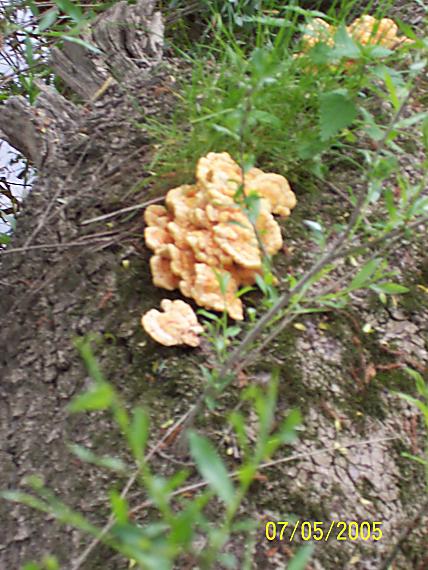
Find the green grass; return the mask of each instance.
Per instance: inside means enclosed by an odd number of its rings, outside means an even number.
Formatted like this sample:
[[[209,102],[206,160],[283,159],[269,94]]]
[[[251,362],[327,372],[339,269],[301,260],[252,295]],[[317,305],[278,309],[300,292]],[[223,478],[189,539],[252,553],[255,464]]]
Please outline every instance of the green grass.
[[[177,183],[192,179],[195,163],[199,157],[210,151],[228,151],[235,158],[251,164],[263,164],[263,168],[296,175],[304,171],[322,172],[321,157],[327,150],[356,141],[346,128],[367,121],[368,115],[361,110],[375,95],[382,98],[383,91],[378,85],[379,75],[386,64],[405,56],[406,48],[386,55],[379,49],[362,48],[350,39],[342,28],[335,49],[321,43],[303,57],[296,57],[302,47],[299,40],[307,22],[319,12],[288,6],[283,18],[260,15],[247,17],[252,23],[252,43],[243,42],[241,26],[233,28],[218,13],[209,31],[210,43],[198,44],[184,55],[192,69],[190,82],[187,77],[178,87],[176,110],[171,121],[149,121],[149,130],[161,147],[151,167],[161,176],[170,171],[177,172]],[[350,22],[345,18],[355,4],[347,2],[340,7],[336,2],[326,18],[333,23]],[[360,56],[350,72],[347,66],[352,54]],[[400,73],[395,72],[391,75],[395,81],[404,81]]]

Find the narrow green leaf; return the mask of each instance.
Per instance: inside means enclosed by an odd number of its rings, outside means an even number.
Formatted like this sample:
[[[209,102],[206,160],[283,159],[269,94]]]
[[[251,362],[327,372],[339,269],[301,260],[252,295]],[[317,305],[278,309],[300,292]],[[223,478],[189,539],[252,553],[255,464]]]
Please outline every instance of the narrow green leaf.
[[[407,128],[411,126],[420,122],[424,123],[424,120],[428,118],[428,113],[426,112],[420,112],[414,114],[409,117],[400,120],[397,124],[397,128]]]
[[[131,450],[135,459],[139,462],[143,462],[145,448],[149,432],[149,418],[147,412],[141,406],[134,409],[128,438]]]
[[[125,408],[116,401],[113,407],[113,416],[122,433],[127,434],[130,423],[130,419],[128,414]]]
[[[68,446],[71,452],[84,462],[90,463],[98,466],[104,468],[108,469],[112,471],[122,473],[127,472],[127,467],[124,462],[120,459],[116,457],[106,456],[99,456],[94,453],[86,447],[76,444],[71,444]]]
[[[428,153],[428,115],[423,122],[422,127],[422,138],[424,146],[425,152],[427,155]]]
[[[240,334],[241,330],[242,330],[241,327],[237,326],[231,326],[226,329],[226,336],[228,337],[232,337],[232,338]]]
[[[221,125],[215,124],[211,126],[214,130],[220,133],[228,136],[234,139],[235,140],[239,142],[240,138],[238,134],[223,126]]]
[[[43,558],[42,562],[44,565],[45,570],[60,570],[59,563],[56,557],[49,555],[48,555]]]
[[[295,13],[303,16],[307,18],[315,18],[319,17],[325,20],[332,20],[332,18],[327,15],[323,12],[316,10],[311,10],[303,8],[299,6],[289,6],[285,5],[281,7],[283,11]]]
[[[43,501],[34,496],[24,492],[16,491],[0,491],[0,497],[6,500],[22,504],[46,513],[50,512],[49,506]]]
[[[290,562],[287,567],[287,570],[305,570],[307,565],[311,558],[314,550],[314,544],[309,544],[299,548],[299,549]]]
[[[81,7],[70,0],[54,0],[54,1],[58,8],[62,11],[77,23],[81,21],[83,17],[83,13]]]
[[[25,50],[26,62],[28,66],[32,66],[34,63],[34,59],[33,46],[30,37],[27,35],[25,38],[25,43],[24,41],[25,46]]]
[[[2,233],[0,233],[0,244],[2,245],[6,245],[10,243],[11,242],[11,238],[9,235]]]
[[[64,35],[60,34],[63,39],[73,43],[75,43],[84,47],[88,50],[91,51],[96,54],[101,55],[102,51],[94,45],[87,41],[83,40],[80,38],[67,35]]]
[[[87,369],[89,374],[94,382],[101,384],[105,384],[105,380],[102,374],[97,361],[93,353],[91,346],[91,336],[78,337],[80,338],[75,339],[74,344],[83,360]]]
[[[246,286],[244,287],[239,289],[237,293],[235,293],[235,297],[238,298],[242,296],[247,293],[255,290],[255,288],[251,286]]]
[[[227,469],[211,443],[208,439],[192,431],[189,435],[190,449],[191,454],[196,463],[198,469],[204,479],[216,494],[221,499],[227,504],[231,502],[234,498],[234,487],[228,475]]]
[[[219,319],[219,317],[218,316],[203,309],[198,309],[197,312],[197,314],[203,316],[208,319],[214,321],[218,321]]]
[[[354,103],[350,98],[345,90],[338,90],[322,94],[320,98],[319,114],[320,128],[320,132],[322,140],[326,140],[334,136],[341,130],[351,125],[357,115],[357,108]]]
[[[397,284],[388,282],[389,283],[377,283],[372,287],[377,291],[381,291],[387,294],[397,294],[406,293],[410,291],[407,287]]]
[[[38,33],[42,33],[43,32],[52,26],[55,22],[56,21],[59,14],[58,10],[56,8],[52,8],[45,13],[43,17],[40,21],[38,27]]]
[[[296,438],[296,428],[300,426],[302,422],[301,414],[298,409],[292,409],[285,419],[279,430],[278,435],[280,439],[282,444],[287,444],[293,442]]]
[[[417,40],[418,38],[411,26],[407,24],[401,20],[395,18],[395,22],[396,22],[399,28],[399,29],[404,35],[413,40]],[[426,3],[420,0],[416,0],[416,2],[422,6],[424,9],[425,7],[425,13],[427,10]]]
[[[387,57],[393,53],[393,51],[385,47],[380,45],[376,45],[372,46],[368,45],[369,46],[365,46],[365,48],[368,52],[371,58],[378,59],[384,58]]]
[[[303,220],[303,223],[310,229],[317,232],[323,232],[323,228],[322,227],[318,222],[311,220]]]
[[[128,513],[129,511],[128,504],[125,498],[120,495],[115,489],[109,492],[109,497],[112,510],[112,513],[116,519],[117,523],[122,524],[126,524],[128,521]]]
[[[405,457],[413,460],[425,466],[427,466],[428,465],[428,461],[422,457],[416,456],[406,452],[402,452],[400,456]]]
[[[277,27],[282,28],[287,28],[292,26],[292,22],[288,21],[283,18],[278,18],[266,16],[243,16],[242,19],[243,22],[263,24],[262,25]]]
[[[387,88],[390,98],[390,100],[393,106],[395,111],[397,112],[400,107],[400,102],[397,93],[397,91],[392,78],[390,74],[386,71],[385,70],[384,78],[385,84]]]
[[[40,13],[40,12],[37,6],[34,1],[35,0],[27,0],[27,4],[31,11],[33,15],[33,16],[38,17]]]
[[[417,371],[407,367],[403,369],[405,370],[405,372],[411,376],[415,381],[418,392],[426,399],[428,404],[428,382],[426,383],[423,378],[421,374]]]
[[[235,410],[231,413],[229,420],[235,431],[238,441],[240,447],[244,457],[245,458],[248,452],[248,438],[245,427],[245,422],[244,418],[241,413],[240,413]]]
[[[418,408],[423,414],[425,418],[425,422],[428,422],[428,405],[425,404],[416,398],[413,397],[407,394],[399,392],[397,392],[398,395],[409,403]]]
[[[114,391],[110,385],[106,383],[98,385],[86,392],[74,398],[68,406],[69,411],[74,412],[88,411],[103,410],[109,408],[114,401],[115,397]]]
[[[220,288],[221,293],[224,297],[226,295],[229,282],[231,277],[230,273],[226,271],[222,272],[215,269],[213,269],[215,276]]]
[[[389,188],[388,187],[385,191],[384,195],[385,199],[385,204],[387,208],[389,216],[391,221],[395,222],[397,218],[397,208],[395,205],[394,199],[394,195],[393,191]]]
[[[360,288],[365,285],[368,281],[373,275],[378,267],[381,261],[380,259],[375,259],[367,262],[358,273],[351,282],[349,288],[351,290]]]

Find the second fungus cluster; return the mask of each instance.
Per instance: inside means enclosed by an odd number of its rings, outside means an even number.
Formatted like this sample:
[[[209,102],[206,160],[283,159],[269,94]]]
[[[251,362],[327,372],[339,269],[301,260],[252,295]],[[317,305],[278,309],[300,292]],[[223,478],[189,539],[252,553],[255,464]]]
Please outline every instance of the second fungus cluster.
[[[404,36],[398,36],[398,26],[392,19],[386,18],[378,19],[369,15],[364,15],[354,20],[346,29],[348,34],[356,41],[363,45],[380,45],[388,49],[392,49],[410,41]],[[322,42],[332,47],[334,46],[334,36],[336,32],[336,27],[329,24],[321,18],[315,18],[306,28],[306,33],[303,35],[302,40],[305,51],[315,46],[317,43]]]

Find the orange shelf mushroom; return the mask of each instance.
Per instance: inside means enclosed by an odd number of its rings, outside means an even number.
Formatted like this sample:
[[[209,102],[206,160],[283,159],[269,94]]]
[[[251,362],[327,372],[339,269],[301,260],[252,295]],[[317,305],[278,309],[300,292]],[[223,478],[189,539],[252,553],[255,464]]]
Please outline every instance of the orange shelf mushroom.
[[[364,15],[354,20],[346,29],[349,35],[356,41],[363,45],[380,45],[389,49],[393,49],[404,43],[411,43],[411,40],[403,36],[398,36],[398,26],[392,19],[386,18],[378,19],[369,15]],[[334,46],[334,39],[333,37],[336,32],[336,27],[329,24],[320,18],[316,18],[308,24],[305,32],[302,37],[303,51],[307,51],[320,42],[327,43],[330,47]]]
[[[163,313],[153,308],[143,315],[141,323],[144,329],[151,337],[159,343],[165,346],[170,346],[186,344],[192,347],[197,347],[200,343],[200,339],[198,335],[203,332],[203,327],[198,323],[196,315],[191,307],[183,301],[179,300],[172,301],[164,298],[161,302],[161,306]]]
[[[192,185],[183,185],[168,191],[164,206],[152,205],[145,210],[145,242],[154,253],[150,261],[154,285],[170,290],[179,289],[184,296],[192,298],[200,306],[217,311],[226,310],[233,319],[243,320],[243,302],[235,296],[240,286],[254,283],[256,276],[262,269],[262,257],[258,237],[269,255],[275,254],[283,246],[280,228],[272,214],[288,217],[296,204],[296,198],[284,176],[252,168],[243,176],[241,169],[228,153],[210,153],[199,160],[196,169],[196,183]],[[256,191],[259,196],[259,214],[254,227],[233,197],[242,184],[245,194]],[[217,273],[227,273],[226,292],[221,290]]]
[[[404,36],[398,36],[398,26],[392,19],[386,18],[378,19],[369,15],[364,15],[354,21],[347,29],[350,36],[363,45],[381,45],[389,49],[392,49],[404,43],[412,43],[409,39]]]
[[[335,27],[329,24],[321,18],[314,18],[305,28],[305,32],[301,38],[304,50],[306,51],[312,48],[318,43],[322,42],[332,47],[334,46],[334,41],[333,37],[336,31]]]

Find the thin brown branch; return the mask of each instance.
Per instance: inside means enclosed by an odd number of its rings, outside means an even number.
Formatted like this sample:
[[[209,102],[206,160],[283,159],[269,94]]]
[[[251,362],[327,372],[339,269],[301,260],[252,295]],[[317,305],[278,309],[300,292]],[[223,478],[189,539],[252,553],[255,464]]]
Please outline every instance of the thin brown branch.
[[[364,440],[360,442],[354,442],[349,444],[339,445],[337,442],[333,445],[322,449],[306,452],[295,453],[295,454],[275,460],[272,460],[261,464],[258,468],[259,471],[282,464],[291,462],[299,459],[319,456],[328,453],[333,453],[341,449],[348,449],[354,447],[358,447],[380,443],[399,439],[399,436],[382,437],[384,438]],[[205,481],[201,481],[178,489],[169,495],[170,498],[176,496],[189,492],[204,488],[209,484]],[[153,505],[153,501],[148,500],[130,510],[130,514],[133,515],[139,511],[147,508]],[[232,480],[240,475],[240,470],[236,470],[228,474]]]
[[[148,206],[160,202],[164,200],[164,196],[160,196],[162,197],[157,197],[140,204],[123,208],[106,214],[82,221],[81,224],[82,226],[106,220],[119,215],[146,208]]]
[[[245,357],[241,360],[235,369],[235,373],[239,373],[243,368],[254,362],[257,356],[300,314],[296,312],[286,315],[281,321],[261,343],[260,345],[256,347]],[[374,241],[362,246],[358,246],[359,249],[371,249],[384,243],[385,247],[381,251],[377,251],[362,263],[366,263],[375,257],[387,253],[406,230],[418,226],[425,221],[428,221],[428,215],[418,219],[404,227],[398,228],[396,232],[391,232]],[[331,292],[340,284],[349,279],[347,274],[340,279],[320,292],[318,296],[322,296]],[[339,256],[342,258],[348,257],[349,252],[345,251]],[[307,303],[316,302],[317,296],[307,300]]]
[[[19,253],[25,253],[29,251],[39,250],[60,249],[67,249],[69,248],[87,246],[96,243],[111,239],[112,235],[116,235],[118,233],[116,231],[115,234],[105,235],[96,237],[92,236],[85,236],[85,238],[72,242],[39,244],[7,249],[5,250],[0,250],[0,255],[5,255]]]
[[[347,257],[351,255],[357,254],[365,250],[369,249],[371,250],[385,242],[387,240],[396,240],[401,237],[404,232],[410,229],[413,229],[428,222],[428,215],[424,215],[417,218],[411,222],[406,225],[401,226],[373,240],[360,245],[352,246],[345,251],[341,257]]]

